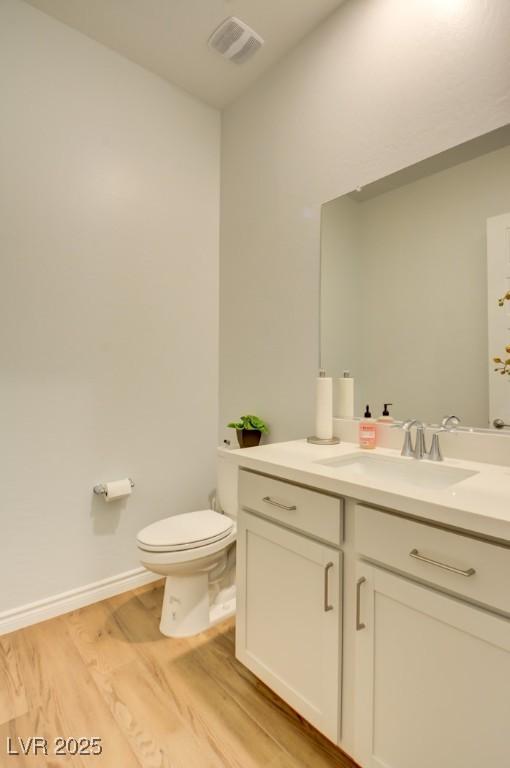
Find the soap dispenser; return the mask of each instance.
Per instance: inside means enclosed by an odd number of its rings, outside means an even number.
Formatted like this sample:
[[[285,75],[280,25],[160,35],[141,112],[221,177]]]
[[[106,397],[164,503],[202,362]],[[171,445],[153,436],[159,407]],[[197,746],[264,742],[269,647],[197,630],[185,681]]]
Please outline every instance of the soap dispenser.
[[[376,441],[377,431],[376,422],[372,417],[369,405],[367,404],[363,418],[360,422],[359,427],[359,447],[365,449],[374,449],[376,446]]]
[[[378,418],[378,422],[389,423],[393,423],[394,421],[393,417],[390,414],[388,407],[394,405],[391,403],[385,403],[384,406],[382,414],[383,415]]]

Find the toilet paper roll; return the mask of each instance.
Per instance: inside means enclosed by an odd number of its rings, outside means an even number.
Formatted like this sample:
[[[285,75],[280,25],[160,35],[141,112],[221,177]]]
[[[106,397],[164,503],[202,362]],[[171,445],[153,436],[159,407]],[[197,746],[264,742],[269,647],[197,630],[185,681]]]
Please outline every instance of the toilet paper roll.
[[[105,498],[106,502],[109,502],[129,496],[132,492],[131,482],[129,478],[125,478],[125,479],[114,481],[104,483],[105,493]]]
[[[317,378],[316,399],[315,436],[320,439],[331,439],[333,435],[332,410],[332,379],[329,377],[321,376]]]

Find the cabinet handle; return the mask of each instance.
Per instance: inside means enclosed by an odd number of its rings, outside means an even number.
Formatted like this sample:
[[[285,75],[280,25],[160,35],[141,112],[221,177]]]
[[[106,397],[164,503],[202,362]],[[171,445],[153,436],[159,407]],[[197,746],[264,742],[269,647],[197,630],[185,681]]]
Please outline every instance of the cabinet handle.
[[[274,500],[271,497],[267,496],[262,498],[265,503],[266,503],[277,507],[288,511],[294,511],[298,508],[294,505],[291,505],[291,506],[283,504]]]
[[[473,568],[469,568],[465,570],[461,569],[455,567],[427,557],[420,554],[418,550],[415,548],[409,552],[409,556],[415,559],[428,564],[433,565],[445,570],[467,577],[473,576],[477,571]]]
[[[361,591],[361,587],[366,581],[366,577],[362,577],[358,579],[356,586],[356,631],[364,630],[366,626],[360,619],[360,613]]]
[[[333,610],[333,605],[329,605],[329,582],[328,578],[329,570],[334,567],[334,562],[329,562],[325,565],[324,572],[324,611],[327,612]]]

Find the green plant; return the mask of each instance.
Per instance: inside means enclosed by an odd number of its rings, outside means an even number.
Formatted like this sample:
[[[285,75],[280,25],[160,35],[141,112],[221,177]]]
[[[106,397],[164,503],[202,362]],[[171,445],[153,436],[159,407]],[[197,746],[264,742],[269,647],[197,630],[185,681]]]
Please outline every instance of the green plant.
[[[245,415],[240,417],[239,422],[231,422],[226,426],[238,430],[256,430],[265,433],[269,432],[269,428],[262,419],[254,415]]]

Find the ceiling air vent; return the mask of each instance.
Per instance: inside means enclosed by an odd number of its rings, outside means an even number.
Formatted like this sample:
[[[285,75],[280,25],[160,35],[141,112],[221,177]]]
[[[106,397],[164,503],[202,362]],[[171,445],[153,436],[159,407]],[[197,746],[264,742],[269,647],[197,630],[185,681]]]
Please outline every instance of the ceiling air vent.
[[[252,29],[242,21],[235,17],[231,17],[224,20],[212,34],[208,41],[209,46],[227,58],[239,64],[243,63],[258,51],[264,43],[264,40]]]

